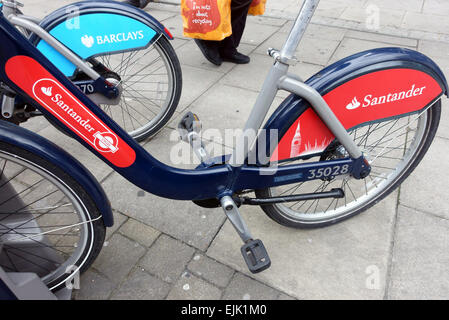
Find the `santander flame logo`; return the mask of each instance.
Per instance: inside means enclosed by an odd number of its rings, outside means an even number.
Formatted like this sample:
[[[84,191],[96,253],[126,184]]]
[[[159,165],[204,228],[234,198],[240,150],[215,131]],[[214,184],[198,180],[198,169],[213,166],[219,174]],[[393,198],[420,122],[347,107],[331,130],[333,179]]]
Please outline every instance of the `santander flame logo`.
[[[360,104],[362,103],[358,102],[357,97],[354,97],[354,98],[346,107],[347,110],[352,110],[356,109],[362,105]]]
[[[41,87],[41,90],[46,96],[51,97],[52,95],[52,87]]]

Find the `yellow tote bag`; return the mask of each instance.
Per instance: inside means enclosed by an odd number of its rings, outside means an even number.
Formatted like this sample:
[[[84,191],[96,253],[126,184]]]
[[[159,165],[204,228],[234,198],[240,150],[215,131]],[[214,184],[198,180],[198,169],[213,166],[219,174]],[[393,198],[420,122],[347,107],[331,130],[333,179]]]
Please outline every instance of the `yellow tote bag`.
[[[265,11],[266,1],[268,0],[253,0],[250,6],[248,14],[251,15],[263,15]]]
[[[181,6],[183,22],[183,34],[187,37],[208,40],[213,40],[218,41],[224,39],[232,34],[231,17],[231,9],[230,11],[231,0],[181,0]]]

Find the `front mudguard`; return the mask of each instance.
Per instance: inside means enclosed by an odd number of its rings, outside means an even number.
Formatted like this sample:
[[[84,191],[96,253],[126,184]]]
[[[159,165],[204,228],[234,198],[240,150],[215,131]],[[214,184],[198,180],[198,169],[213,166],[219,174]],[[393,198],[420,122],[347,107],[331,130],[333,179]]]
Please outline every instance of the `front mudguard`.
[[[105,227],[112,227],[114,222],[112,211],[109,201],[103,189],[95,178],[83,165],[62,149],[43,137],[35,133],[23,128],[4,121],[0,120],[0,141],[22,148],[56,165],[78,182],[92,198],[102,215]]]
[[[40,26],[82,59],[86,59],[107,53],[131,51],[144,48],[150,45],[162,35],[171,40],[173,38],[166,28],[153,17],[144,11],[127,4],[114,1],[83,1],[65,6],[50,14],[41,21]],[[30,36],[30,41],[54,64],[68,77],[74,76],[77,69],[70,61],[34,34]]]
[[[359,53],[339,61],[324,69],[305,82],[319,92],[347,130],[363,125],[369,122],[377,122],[407,113],[416,113],[432,104],[444,94],[448,95],[448,85],[445,77],[439,67],[429,58],[422,54],[412,50],[400,48],[380,48]],[[275,111],[265,125],[266,133],[265,141],[270,141],[269,137],[270,131],[276,130],[278,139],[267,144],[265,154],[270,156],[271,161],[282,161],[294,158],[311,156],[321,154],[335,137],[314,112],[309,103],[300,97],[292,94]]]

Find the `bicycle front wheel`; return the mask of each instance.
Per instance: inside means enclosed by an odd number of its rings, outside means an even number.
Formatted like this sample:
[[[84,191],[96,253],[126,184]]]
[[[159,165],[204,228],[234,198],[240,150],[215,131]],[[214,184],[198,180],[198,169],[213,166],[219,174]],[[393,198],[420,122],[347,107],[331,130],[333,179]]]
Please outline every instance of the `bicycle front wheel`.
[[[0,142],[0,266],[7,272],[29,272],[37,274],[46,285],[52,290],[57,290],[63,286],[77,274],[87,269],[93,262],[101,250],[105,236],[105,227],[102,220],[101,215],[92,199],[78,183],[61,169],[53,164],[19,147]]]
[[[336,188],[342,188],[346,196],[341,199],[323,199],[263,206],[262,208],[268,216],[277,222],[288,227],[303,228],[323,227],[342,221],[362,212],[375,204],[384,198],[397,188],[410,174],[419,163],[427,151],[434,137],[438,127],[441,111],[441,102],[439,99],[436,103],[420,114],[407,115],[381,122],[367,124],[350,131],[352,137],[362,151],[372,167],[371,173],[367,178],[360,180],[355,179],[351,176],[344,176],[331,179],[316,180],[279,187],[257,190],[255,195],[259,198],[267,198],[275,196],[285,196],[294,194],[324,192]],[[321,161],[343,158],[348,156],[342,145],[335,141],[321,155]]]
[[[162,36],[149,47],[144,49],[127,52],[106,54],[96,57],[95,61],[101,63],[108,70],[101,75],[112,83],[117,85],[121,93],[120,101],[116,104],[100,104],[103,110],[135,139],[141,141],[157,133],[168,121],[176,110],[181,95],[182,85],[182,74],[179,61],[173,48],[167,39]]]

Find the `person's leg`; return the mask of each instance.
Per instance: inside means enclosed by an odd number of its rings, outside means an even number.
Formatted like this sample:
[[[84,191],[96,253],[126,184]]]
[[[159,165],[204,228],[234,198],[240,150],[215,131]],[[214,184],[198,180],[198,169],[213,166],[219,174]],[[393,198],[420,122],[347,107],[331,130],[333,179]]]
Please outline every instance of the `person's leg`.
[[[213,64],[219,66],[222,64],[222,59],[219,52],[219,41],[203,40],[198,39],[194,39],[195,42],[203,54],[206,59]]]
[[[252,0],[232,0],[231,5],[231,15],[232,35],[220,41],[210,41],[195,39],[195,43],[197,44],[201,51],[208,61],[218,66],[222,64],[222,60],[229,61],[235,63],[247,63],[251,60],[248,57],[237,52],[237,48],[242,37],[246,22],[247,13],[252,2]]]
[[[220,53],[224,56],[234,56],[237,52],[237,48],[239,45],[245,28],[248,11],[251,4],[253,0],[232,0],[231,5],[231,15],[232,35],[224,39],[220,43]]]
[[[136,7],[143,8],[145,8],[148,3],[154,1],[152,0],[125,0],[124,2],[132,5]]]

